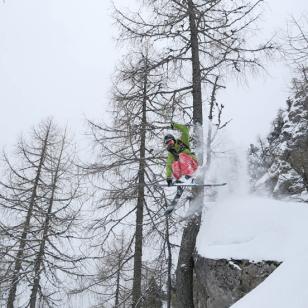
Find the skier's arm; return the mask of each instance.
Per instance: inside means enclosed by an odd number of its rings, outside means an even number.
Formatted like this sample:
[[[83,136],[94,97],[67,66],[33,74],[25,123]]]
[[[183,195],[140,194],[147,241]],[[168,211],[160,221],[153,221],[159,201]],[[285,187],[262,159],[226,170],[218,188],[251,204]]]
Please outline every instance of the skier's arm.
[[[174,160],[174,158],[172,154],[170,153],[168,153],[168,156],[166,162],[166,178],[172,178],[172,164]]]
[[[182,142],[184,142],[188,147],[189,145],[189,138],[190,140],[189,131],[189,127],[188,127],[185,125],[173,122],[171,125],[172,125],[172,128],[177,130],[181,132],[181,138],[180,138]]]

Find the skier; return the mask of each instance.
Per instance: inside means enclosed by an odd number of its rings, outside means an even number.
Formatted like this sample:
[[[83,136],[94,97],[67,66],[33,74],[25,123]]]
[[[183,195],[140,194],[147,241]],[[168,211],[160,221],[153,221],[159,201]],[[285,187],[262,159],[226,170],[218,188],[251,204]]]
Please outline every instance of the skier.
[[[164,136],[164,143],[168,152],[168,155],[166,163],[166,180],[169,187],[173,184],[173,176],[176,180],[176,182],[180,182],[180,178],[183,176],[190,178],[198,168],[198,163],[195,154],[191,151],[189,141],[190,137],[189,132],[189,128],[185,125],[180,124],[172,122],[171,125],[171,129],[177,130],[182,133],[180,139],[176,139],[172,134],[168,134]]]

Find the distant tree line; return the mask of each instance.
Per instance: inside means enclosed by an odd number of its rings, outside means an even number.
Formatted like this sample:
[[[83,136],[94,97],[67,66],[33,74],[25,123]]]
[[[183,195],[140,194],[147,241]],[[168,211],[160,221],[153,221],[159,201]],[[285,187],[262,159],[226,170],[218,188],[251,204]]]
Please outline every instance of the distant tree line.
[[[252,144],[249,153],[250,174],[251,178],[252,190],[260,191],[265,190],[277,197],[292,196],[297,197],[308,189],[308,84],[308,19],[304,16],[299,19],[292,18],[288,25],[288,30],[284,39],[285,45],[283,49],[285,58],[293,70],[295,75],[291,83],[291,96],[287,99],[285,108],[279,110],[277,116],[273,121],[271,130],[266,138],[260,138],[256,144]]]

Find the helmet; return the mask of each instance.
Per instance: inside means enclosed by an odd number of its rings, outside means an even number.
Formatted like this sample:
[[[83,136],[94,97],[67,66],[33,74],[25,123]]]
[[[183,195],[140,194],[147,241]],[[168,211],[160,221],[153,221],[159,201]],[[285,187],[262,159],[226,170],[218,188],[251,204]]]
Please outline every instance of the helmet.
[[[175,141],[175,138],[172,134],[168,134],[164,136],[164,144],[166,144],[171,140]]]

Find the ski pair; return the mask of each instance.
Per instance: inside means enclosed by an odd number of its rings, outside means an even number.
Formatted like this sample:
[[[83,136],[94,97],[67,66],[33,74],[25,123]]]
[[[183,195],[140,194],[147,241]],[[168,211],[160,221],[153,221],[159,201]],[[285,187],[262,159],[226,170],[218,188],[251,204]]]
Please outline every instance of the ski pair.
[[[227,185],[227,183],[221,183],[205,184],[189,183],[191,184],[179,183],[174,183],[174,184],[170,186],[176,186],[177,188],[176,194],[171,202],[167,208],[165,212],[166,217],[167,216],[171,214],[178,203],[186,187],[218,187]],[[159,186],[169,186],[163,184]]]
[[[215,187],[224,186],[228,184],[226,183],[219,183],[207,184],[189,183],[188,184],[184,183],[176,183],[176,182],[171,185],[165,184],[161,184],[157,186],[164,187],[195,187],[193,186],[200,187]]]

